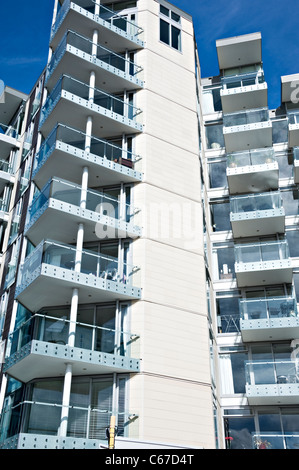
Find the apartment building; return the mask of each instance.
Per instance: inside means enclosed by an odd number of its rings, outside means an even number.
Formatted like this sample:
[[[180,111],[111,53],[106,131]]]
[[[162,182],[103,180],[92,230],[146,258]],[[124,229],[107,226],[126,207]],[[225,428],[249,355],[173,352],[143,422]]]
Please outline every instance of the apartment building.
[[[98,449],[107,446],[106,430],[112,416],[116,419],[117,430],[116,447],[215,448],[215,399],[211,375],[209,323],[206,284],[202,202],[200,179],[198,102],[199,72],[196,67],[193,24],[191,16],[163,0],[102,1],[96,0],[55,0],[46,67],[29,97],[19,96],[2,104],[2,109],[11,114],[6,122],[15,128],[13,119],[23,110],[18,139],[11,144],[17,159],[16,171],[5,185],[10,187],[11,195],[2,264],[1,305],[3,361],[1,391],[1,448],[75,448]],[[8,137],[7,133],[1,140],[1,149]]]
[[[205,243],[208,262],[208,295],[212,317],[216,320],[214,343],[217,351],[215,362],[219,380],[218,394],[227,449],[297,449],[299,443],[298,426],[299,420],[298,397],[299,390],[298,371],[298,328],[299,322],[297,309],[298,295],[298,182],[297,175],[298,133],[298,100],[294,98],[298,89],[298,75],[281,77],[281,105],[274,110],[268,108],[267,71],[263,70],[261,33],[254,33],[243,36],[218,40],[216,44],[220,76],[202,79],[201,118],[203,185],[206,224]]]

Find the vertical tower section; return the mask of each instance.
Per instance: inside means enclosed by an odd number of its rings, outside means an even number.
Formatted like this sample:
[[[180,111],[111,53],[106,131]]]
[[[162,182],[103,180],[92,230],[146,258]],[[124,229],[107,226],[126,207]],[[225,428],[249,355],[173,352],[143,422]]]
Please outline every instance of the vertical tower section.
[[[194,36],[193,24],[190,16],[169,3],[163,1],[139,0],[138,5],[138,24],[143,28],[145,47],[138,52],[138,63],[144,69],[144,87],[137,95],[137,107],[143,109],[143,132],[135,136],[136,152],[143,155],[143,182],[134,186],[134,199],[137,207],[141,207],[143,235],[134,241],[134,262],[142,267],[142,298],[132,306],[132,327],[142,336],[140,373],[132,377],[130,385],[130,398],[140,412],[140,438],[171,442],[175,444],[214,447],[214,440],[207,318],[200,177],[199,144]]]

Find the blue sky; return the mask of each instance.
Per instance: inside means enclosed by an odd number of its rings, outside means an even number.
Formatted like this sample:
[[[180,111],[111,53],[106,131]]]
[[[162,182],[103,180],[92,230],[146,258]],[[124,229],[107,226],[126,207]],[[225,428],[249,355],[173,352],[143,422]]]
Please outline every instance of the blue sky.
[[[280,76],[299,72],[299,31],[298,24],[299,4],[298,0],[209,0],[174,0],[170,2],[192,15],[194,22],[195,30],[203,76],[218,75],[218,66],[215,43],[217,39],[260,31],[262,35],[263,57],[266,78],[269,88],[269,106],[274,108],[280,105]],[[0,25],[0,79],[10,86],[25,92],[29,92],[46,64],[52,13],[53,0],[15,0],[11,2],[3,2],[1,6]]]

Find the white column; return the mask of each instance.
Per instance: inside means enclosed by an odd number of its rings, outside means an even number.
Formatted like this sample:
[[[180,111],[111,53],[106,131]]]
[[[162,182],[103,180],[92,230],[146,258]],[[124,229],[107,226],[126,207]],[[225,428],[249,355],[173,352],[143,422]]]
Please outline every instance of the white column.
[[[88,178],[89,172],[88,167],[84,167],[83,169],[82,180],[81,191],[81,195],[80,208],[85,209],[86,207],[87,196],[88,182]]]
[[[92,44],[92,55],[95,56],[97,55],[97,48],[98,44],[99,32],[98,30],[94,30],[93,33]]]
[[[95,0],[95,12],[94,14],[99,16],[100,12],[100,0]]]
[[[93,102],[94,98],[95,79],[95,72],[93,71],[90,72],[89,89],[89,101],[92,102]]]
[[[72,373],[72,365],[70,364],[66,364],[66,370],[64,379],[64,383],[62,403],[61,420],[59,434],[60,436],[64,437],[67,435],[68,417],[69,413],[70,395],[71,391]]]
[[[86,128],[85,146],[85,152],[89,154],[90,152],[91,142],[92,128],[93,120],[92,122],[92,117],[89,116],[87,119]]]

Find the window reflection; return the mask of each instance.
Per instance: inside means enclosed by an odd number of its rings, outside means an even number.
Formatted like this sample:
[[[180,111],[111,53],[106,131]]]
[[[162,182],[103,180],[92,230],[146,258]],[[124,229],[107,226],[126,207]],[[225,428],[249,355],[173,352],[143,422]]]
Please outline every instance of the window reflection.
[[[226,172],[227,166],[226,161],[222,161],[220,162],[210,163],[209,166],[209,180],[210,188],[214,188],[227,187],[227,179]]]
[[[209,125],[205,127],[206,132],[207,144],[207,148],[210,149],[217,149],[221,148],[225,146],[224,142],[223,129],[223,125],[217,124],[213,125]]]

